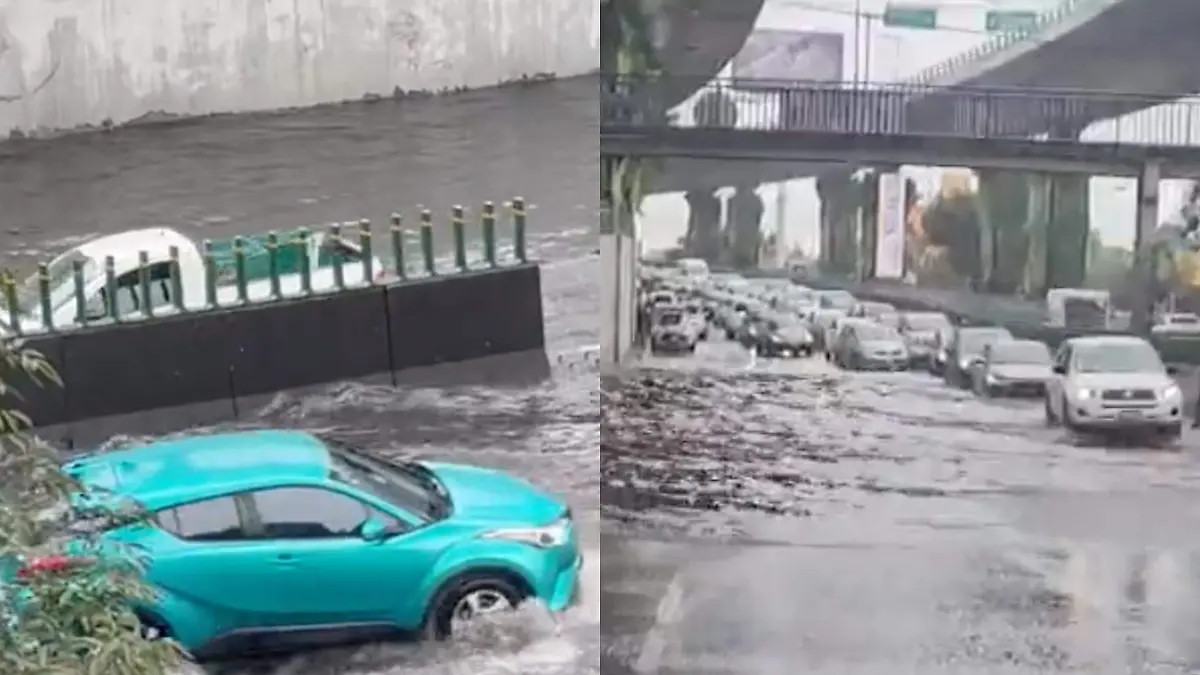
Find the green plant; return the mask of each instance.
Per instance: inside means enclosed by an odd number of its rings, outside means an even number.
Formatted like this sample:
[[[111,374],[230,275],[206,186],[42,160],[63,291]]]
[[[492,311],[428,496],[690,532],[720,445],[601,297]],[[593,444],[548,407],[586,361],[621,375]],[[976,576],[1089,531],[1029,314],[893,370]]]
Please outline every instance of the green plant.
[[[68,506],[80,493],[80,484],[60,470],[60,460],[54,449],[31,433],[31,419],[18,409],[0,409],[0,585],[0,673],[10,675],[165,675],[176,671],[183,655],[170,639],[148,640],[132,608],[136,600],[149,597],[150,590],[142,583],[142,566],[133,553],[99,540],[100,533],[145,519],[137,507],[94,494],[93,509]],[[52,366],[41,354],[16,342],[0,343],[0,361],[9,377],[0,381],[0,396],[9,401],[21,401],[18,382],[30,386],[63,386]]]

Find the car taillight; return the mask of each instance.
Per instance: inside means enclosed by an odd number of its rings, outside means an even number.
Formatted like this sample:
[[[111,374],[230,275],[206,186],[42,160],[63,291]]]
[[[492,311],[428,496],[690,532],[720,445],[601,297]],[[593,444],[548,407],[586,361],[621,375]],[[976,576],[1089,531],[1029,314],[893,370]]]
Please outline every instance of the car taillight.
[[[30,579],[38,576],[60,574],[71,571],[90,564],[92,560],[84,557],[64,555],[46,555],[27,559],[17,572],[18,579]]]

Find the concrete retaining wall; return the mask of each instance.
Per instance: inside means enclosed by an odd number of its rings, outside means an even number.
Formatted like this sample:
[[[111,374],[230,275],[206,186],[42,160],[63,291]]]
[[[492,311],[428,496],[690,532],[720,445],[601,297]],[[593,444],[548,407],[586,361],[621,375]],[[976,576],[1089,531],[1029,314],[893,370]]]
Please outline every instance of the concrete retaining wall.
[[[1,372],[0,377],[22,393],[22,400],[2,403],[28,413],[47,439],[66,447],[86,447],[118,433],[154,433],[245,418],[278,392],[298,390],[346,380],[392,383],[419,381],[428,368],[472,361],[468,381],[486,380],[490,371],[507,379],[514,373],[535,379],[547,373],[539,269],[535,264],[349,290],[322,296],[97,326],[29,339],[27,345],[45,354],[66,382],[63,388],[33,388],[12,372]]]
[[[637,290],[636,285],[636,240],[628,235],[600,235],[601,269],[601,349],[600,360],[602,369],[610,371],[620,366],[632,352],[636,327]]]
[[[569,77],[597,69],[599,61],[599,0],[222,0],[0,0],[0,131],[67,128],[110,121],[119,124],[154,112],[188,115],[298,107],[405,91],[487,86],[544,72]]]

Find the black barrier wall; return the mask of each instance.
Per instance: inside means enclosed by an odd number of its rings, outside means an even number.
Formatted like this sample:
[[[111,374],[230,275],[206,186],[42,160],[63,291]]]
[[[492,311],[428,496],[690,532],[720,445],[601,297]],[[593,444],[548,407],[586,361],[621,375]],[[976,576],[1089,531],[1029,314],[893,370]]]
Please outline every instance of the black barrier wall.
[[[390,374],[394,384],[397,373],[408,369],[545,349],[539,267],[530,264],[344,291],[306,298],[91,327],[27,339],[26,345],[41,352],[59,373],[66,386],[37,387],[15,369],[5,366],[0,376],[18,395],[7,395],[4,406],[25,411],[37,427],[68,425],[105,417],[253,396],[319,384]]]

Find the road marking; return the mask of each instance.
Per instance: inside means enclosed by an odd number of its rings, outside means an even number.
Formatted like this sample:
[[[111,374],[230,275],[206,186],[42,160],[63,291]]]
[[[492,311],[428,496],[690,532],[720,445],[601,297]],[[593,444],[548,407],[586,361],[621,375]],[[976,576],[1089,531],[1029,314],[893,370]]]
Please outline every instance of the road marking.
[[[668,633],[678,625],[683,616],[683,574],[679,573],[673,577],[657,606],[655,616],[655,622],[649,630],[633,666],[633,670],[640,675],[652,675],[659,672],[668,642]]]
[[[749,360],[745,368],[747,372],[755,369],[757,365],[757,360],[758,356],[757,349],[752,347],[748,350],[749,352]]]

